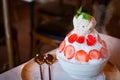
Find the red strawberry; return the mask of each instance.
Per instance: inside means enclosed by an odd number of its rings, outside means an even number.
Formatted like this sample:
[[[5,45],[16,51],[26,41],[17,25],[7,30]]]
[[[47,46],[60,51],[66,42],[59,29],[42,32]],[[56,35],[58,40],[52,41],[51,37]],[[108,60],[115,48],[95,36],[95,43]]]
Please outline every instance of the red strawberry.
[[[94,49],[92,50],[90,50],[88,56],[89,54],[90,59],[99,59],[101,56],[100,52],[98,50]]]
[[[101,56],[103,58],[109,57],[108,56],[108,54],[107,49],[102,47],[100,50]]]
[[[78,38],[78,35],[76,34],[72,34],[72,35],[68,37],[68,41],[71,43],[75,42]]]
[[[84,41],[84,36],[79,36],[79,37],[76,42],[81,43],[85,42]]]
[[[65,40],[63,41],[62,41],[58,49],[59,53],[61,53],[64,49],[66,44]]]
[[[67,47],[66,45],[64,52],[64,56],[68,59],[72,59],[74,55],[75,51],[75,49],[72,45],[68,45]]]
[[[76,52],[75,59],[80,62],[88,62],[89,58],[89,57],[85,51],[84,50],[80,50]]]
[[[87,37],[86,42],[87,40],[87,45],[89,46],[93,46],[96,42],[96,38],[92,35],[90,33]]]

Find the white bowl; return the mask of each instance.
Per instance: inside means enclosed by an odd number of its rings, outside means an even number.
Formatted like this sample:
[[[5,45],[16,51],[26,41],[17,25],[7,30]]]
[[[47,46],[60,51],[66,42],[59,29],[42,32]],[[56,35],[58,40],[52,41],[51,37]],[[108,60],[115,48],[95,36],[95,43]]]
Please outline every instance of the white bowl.
[[[101,73],[107,61],[106,59],[104,62],[97,64],[75,64],[68,62],[64,60],[58,56],[57,57],[58,61],[61,66],[65,72],[66,72],[74,79],[89,78],[95,77],[96,76],[100,74],[98,73]]]

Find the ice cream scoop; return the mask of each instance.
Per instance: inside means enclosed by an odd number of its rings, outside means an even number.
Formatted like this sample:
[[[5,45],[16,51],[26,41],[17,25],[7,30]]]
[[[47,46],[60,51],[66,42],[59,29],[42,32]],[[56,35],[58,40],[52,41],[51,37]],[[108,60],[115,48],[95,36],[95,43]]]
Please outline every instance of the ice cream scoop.
[[[89,33],[93,31],[95,27],[96,23],[96,20],[93,18],[95,17],[93,17],[87,13],[83,12],[81,12],[82,9],[81,6],[79,10],[78,10],[76,15],[74,16],[73,21],[74,28],[76,33],[78,33],[80,35],[84,35]]]

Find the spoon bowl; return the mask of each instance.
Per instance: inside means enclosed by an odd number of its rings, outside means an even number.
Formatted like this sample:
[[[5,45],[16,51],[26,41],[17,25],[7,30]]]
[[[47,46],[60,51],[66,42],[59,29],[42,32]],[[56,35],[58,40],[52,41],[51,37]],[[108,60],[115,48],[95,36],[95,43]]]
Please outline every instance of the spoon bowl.
[[[41,65],[42,64],[44,63],[44,55],[38,54],[36,54],[35,59],[36,62]]]
[[[51,80],[51,74],[50,65],[53,64],[54,60],[54,58],[51,54],[47,54],[45,61],[47,65],[48,64],[49,76],[49,80]]]
[[[54,58],[51,54],[47,54],[46,59],[45,60],[46,64],[50,65],[54,62]]]
[[[40,70],[41,80],[43,80],[42,70],[42,66],[41,65],[45,62],[44,55],[40,54],[36,54],[35,58],[35,62],[37,62],[40,66]]]

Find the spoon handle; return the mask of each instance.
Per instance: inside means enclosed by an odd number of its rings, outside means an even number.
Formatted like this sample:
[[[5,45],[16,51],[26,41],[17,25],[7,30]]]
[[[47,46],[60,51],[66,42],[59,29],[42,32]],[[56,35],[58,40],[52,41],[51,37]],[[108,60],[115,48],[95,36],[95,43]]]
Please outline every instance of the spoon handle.
[[[42,66],[40,64],[40,72],[41,80],[43,80],[42,70]]]
[[[48,65],[49,73],[49,80],[51,80],[51,72],[50,65]]]

